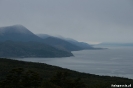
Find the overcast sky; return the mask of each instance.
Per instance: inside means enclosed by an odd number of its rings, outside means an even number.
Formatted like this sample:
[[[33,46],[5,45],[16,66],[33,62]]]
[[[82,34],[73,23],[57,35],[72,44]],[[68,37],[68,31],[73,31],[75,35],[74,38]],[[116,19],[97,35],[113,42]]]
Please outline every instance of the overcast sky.
[[[40,34],[60,35],[66,37],[75,39],[79,41],[82,41],[90,43],[109,42],[133,42],[133,0],[0,0],[0,27],[13,25],[18,24],[20,24],[24,26],[34,33],[36,34]]]

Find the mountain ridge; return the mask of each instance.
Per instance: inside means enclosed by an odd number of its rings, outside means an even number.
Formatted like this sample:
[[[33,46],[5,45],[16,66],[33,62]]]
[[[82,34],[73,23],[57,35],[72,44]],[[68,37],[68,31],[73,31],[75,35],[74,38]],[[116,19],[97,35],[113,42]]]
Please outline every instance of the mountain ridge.
[[[75,51],[82,50],[82,48],[68,42],[64,40],[54,37],[49,37],[45,39],[44,38],[44,43],[45,41],[47,45],[48,44],[52,46],[63,50],[70,51]]]
[[[71,52],[58,49],[52,46],[45,43],[44,43],[43,39],[39,37],[30,31],[25,27],[21,25],[12,25],[14,26],[0,27],[0,57],[66,57],[73,56],[73,54]]]
[[[47,34],[35,34],[41,38],[45,39],[46,41],[47,39],[47,38],[51,37],[57,39],[57,41],[60,40],[62,40],[66,42],[71,43],[71,44],[77,46],[75,47],[79,47],[78,51],[79,50],[83,50],[94,49],[101,49],[99,48],[95,48],[91,45],[90,45],[87,43],[83,42],[79,42],[76,40],[69,38],[65,38],[61,36],[62,37],[57,36],[56,38],[56,36],[52,36]],[[54,39],[54,41],[55,41],[55,40]],[[51,40],[51,42],[52,42],[52,41]]]

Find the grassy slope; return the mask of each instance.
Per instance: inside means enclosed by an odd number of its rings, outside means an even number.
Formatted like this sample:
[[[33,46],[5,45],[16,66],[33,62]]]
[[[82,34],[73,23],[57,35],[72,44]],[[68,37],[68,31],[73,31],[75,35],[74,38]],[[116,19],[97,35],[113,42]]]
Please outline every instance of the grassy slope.
[[[13,60],[0,58],[0,80],[3,79],[4,79],[4,78],[10,70],[14,68],[21,67],[26,69],[29,70],[29,69],[34,71],[38,72],[41,77],[46,80],[47,80],[53,76],[57,71],[63,71],[68,72],[70,73],[70,77],[73,79],[74,78],[81,77],[84,82],[92,88],[92,87],[97,88],[101,88],[97,86],[101,86],[108,85],[110,87],[111,84],[132,84],[133,86],[133,80],[131,79],[117,77],[101,76],[91,74],[81,73],[74,71],[66,69],[65,69],[58,67],[45,64],[39,63],[26,62],[22,61]]]

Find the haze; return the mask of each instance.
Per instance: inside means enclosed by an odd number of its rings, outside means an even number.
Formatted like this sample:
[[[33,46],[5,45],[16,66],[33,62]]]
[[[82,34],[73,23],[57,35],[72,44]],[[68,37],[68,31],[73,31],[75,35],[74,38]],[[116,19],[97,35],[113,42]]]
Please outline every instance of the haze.
[[[76,40],[94,44],[102,42],[113,42],[128,43],[132,43],[133,41],[133,1],[131,0],[0,0],[0,27],[13,25],[18,24],[20,24],[26,27],[31,31],[36,34],[46,34],[60,36],[76,39]]]

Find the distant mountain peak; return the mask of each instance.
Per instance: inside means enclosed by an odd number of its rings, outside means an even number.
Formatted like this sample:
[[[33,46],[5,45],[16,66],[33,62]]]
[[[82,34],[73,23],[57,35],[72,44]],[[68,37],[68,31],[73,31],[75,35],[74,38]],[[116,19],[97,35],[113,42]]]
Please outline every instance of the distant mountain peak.
[[[12,40],[15,41],[41,41],[41,38],[40,38],[30,31],[25,27],[22,25],[17,24],[17,25],[2,27],[0,27],[0,34],[1,38],[0,36],[0,41]]]
[[[12,25],[14,26],[1,27],[0,28],[0,32],[3,33],[25,33],[23,34],[31,33],[27,28],[22,25]]]

